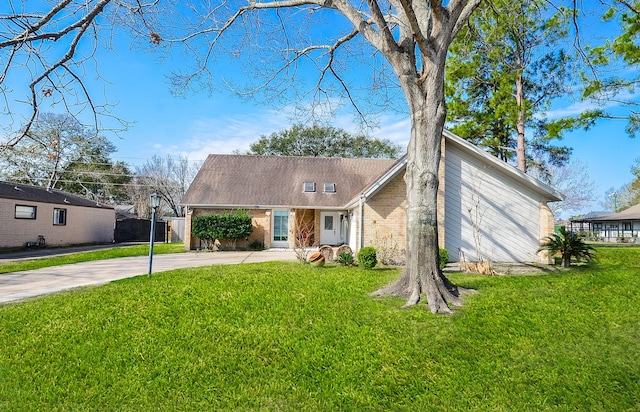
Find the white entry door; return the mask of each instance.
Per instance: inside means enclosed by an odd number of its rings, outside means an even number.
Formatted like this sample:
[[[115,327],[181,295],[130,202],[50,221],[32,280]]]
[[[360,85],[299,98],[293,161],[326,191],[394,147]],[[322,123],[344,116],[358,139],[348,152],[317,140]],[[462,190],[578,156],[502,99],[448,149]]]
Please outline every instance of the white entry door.
[[[339,212],[321,212],[320,217],[320,244],[325,245],[338,245],[340,242],[340,227]]]

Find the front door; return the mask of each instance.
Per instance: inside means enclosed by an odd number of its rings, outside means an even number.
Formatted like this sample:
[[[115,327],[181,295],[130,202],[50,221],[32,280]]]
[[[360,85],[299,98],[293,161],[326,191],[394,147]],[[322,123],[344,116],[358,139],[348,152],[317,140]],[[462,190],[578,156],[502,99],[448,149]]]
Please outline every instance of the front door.
[[[320,217],[320,244],[325,245],[338,245],[340,242],[340,221],[338,212],[321,212]]]

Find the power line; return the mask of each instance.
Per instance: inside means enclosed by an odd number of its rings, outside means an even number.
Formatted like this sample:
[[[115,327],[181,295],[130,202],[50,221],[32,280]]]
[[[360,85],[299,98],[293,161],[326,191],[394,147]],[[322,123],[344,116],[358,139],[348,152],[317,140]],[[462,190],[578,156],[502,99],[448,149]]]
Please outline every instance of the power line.
[[[144,187],[158,187],[157,181],[156,184],[125,183],[99,182],[86,181],[68,180],[56,180],[56,183],[68,183],[75,184],[96,185],[100,185],[123,186],[127,186],[134,185]],[[44,181],[49,180],[46,178],[31,178],[30,181]],[[23,184],[25,183],[15,181],[10,183]]]

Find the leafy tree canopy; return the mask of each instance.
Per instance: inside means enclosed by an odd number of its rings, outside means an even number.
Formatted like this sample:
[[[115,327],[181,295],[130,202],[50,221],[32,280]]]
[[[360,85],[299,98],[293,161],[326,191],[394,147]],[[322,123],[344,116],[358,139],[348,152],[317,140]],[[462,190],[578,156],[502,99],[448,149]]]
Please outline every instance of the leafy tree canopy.
[[[587,124],[582,118],[548,119],[545,114],[553,100],[571,93],[571,57],[562,47],[566,37],[570,13],[562,9],[552,12],[550,5],[544,1],[514,0],[491,0],[482,4],[459,34],[452,45],[447,67],[447,84],[448,122],[452,131],[480,146],[486,147],[491,153],[505,161],[516,160],[520,169],[526,171],[527,165],[543,166],[546,162],[560,166],[567,161],[571,151],[569,147],[554,145],[553,141],[562,138],[563,132]]]
[[[640,126],[640,114],[636,91],[640,83],[637,66],[640,61],[640,0],[617,0],[605,4],[609,7],[603,15],[604,21],[617,26],[618,32],[616,36],[608,39],[598,47],[586,47],[587,70],[582,74],[586,85],[583,90],[583,99],[597,103],[598,107],[586,114],[596,117],[615,119],[620,119],[628,121],[626,131],[631,137],[635,137]]]
[[[67,191],[95,200],[107,203],[119,201],[125,197],[124,184],[131,180],[131,172],[125,163],[112,161],[109,156],[116,151],[115,146],[104,137],[83,126],[73,117],[67,114],[42,113],[38,118],[25,137],[12,146],[6,147],[0,154],[0,162],[3,166],[0,175],[5,180]]]
[[[289,129],[273,133],[268,136],[261,136],[259,140],[251,144],[248,154],[265,155],[299,156],[322,157],[376,158],[398,158],[402,152],[401,147],[388,140],[374,139],[361,135],[355,136],[344,130],[328,126],[320,126],[316,125],[309,127],[297,124]]]

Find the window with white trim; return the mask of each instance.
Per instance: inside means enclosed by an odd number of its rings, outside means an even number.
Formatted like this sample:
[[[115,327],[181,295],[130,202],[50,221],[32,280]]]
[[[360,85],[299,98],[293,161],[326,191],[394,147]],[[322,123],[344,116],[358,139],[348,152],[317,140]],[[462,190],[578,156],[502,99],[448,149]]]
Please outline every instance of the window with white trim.
[[[325,182],[324,185],[324,193],[336,193],[336,184],[333,182]]]
[[[15,208],[15,218],[18,219],[36,219],[36,215],[37,207],[35,206],[20,205],[16,205]]]
[[[315,182],[311,181],[305,181],[304,184],[304,192],[309,193],[315,192],[316,190]]]
[[[56,225],[66,225],[67,215],[67,209],[58,208],[54,208],[53,224]]]
[[[273,240],[277,242],[280,241],[288,241],[288,224],[289,212],[285,210],[275,210],[273,218]]]

